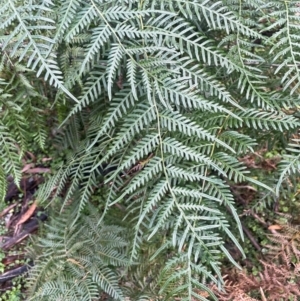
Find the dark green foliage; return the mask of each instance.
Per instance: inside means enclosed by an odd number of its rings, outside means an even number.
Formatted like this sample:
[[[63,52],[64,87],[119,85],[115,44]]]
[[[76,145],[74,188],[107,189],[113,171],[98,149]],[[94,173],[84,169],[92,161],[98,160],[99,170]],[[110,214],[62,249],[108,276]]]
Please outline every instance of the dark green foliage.
[[[74,241],[72,235],[81,235],[80,224],[89,221],[82,216],[96,190],[101,192],[99,202],[103,212],[96,225],[102,225],[103,220],[111,219],[112,206],[116,205],[125,210],[125,218],[131,233],[128,243],[128,257],[124,264],[139,260],[144,245],[153,239],[160,242],[156,256],[165,249],[172,249],[164,267],[156,274],[157,294],[170,301],[179,296],[183,300],[206,300],[200,292],[206,289],[206,282],[222,285],[220,265],[224,256],[236,264],[224,243],[230,239],[242,253],[238,240],[233,233],[227,217],[229,211],[241,237],[243,233],[230,188],[230,182],[251,182],[272,199],[280,192],[281,183],[297,172],[299,154],[295,145],[291,145],[278,173],[265,184],[250,176],[240,157],[254,150],[257,144],[267,140],[271,143],[286,140],[300,127],[299,119],[285,113],[285,109],[299,107],[298,91],[300,86],[298,36],[300,20],[297,1],[198,1],[194,0],[124,1],[113,0],[25,1],[9,0],[0,5],[1,56],[4,70],[9,59],[16,82],[10,82],[3,70],[3,91],[0,101],[7,103],[0,113],[9,117],[1,119],[1,151],[2,169],[1,194],[5,193],[5,174],[12,173],[18,182],[20,178],[19,161],[29,141],[27,127],[42,147],[47,136],[43,115],[31,113],[44,110],[43,100],[57,113],[57,119],[50,124],[61,151],[68,151],[68,158],[40,190],[37,197],[43,205],[51,198],[63,195],[61,222],[73,228],[68,243],[77,255],[88,246]],[[122,298],[115,278],[112,289],[101,275],[93,271],[85,278],[86,269],[96,268],[107,272],[110,280],[112,271],[101,265],[101,257],[87,250],[88,261],[77,266],[55,251],[47,242],[47,249],[52,254],[54,262],[42,255],[36,265],[36,271],[45,269],[45,274],[32,273],[30,294],[48,294],[51,290],[53,300],[72,298],[70,294],[60,295],[69,290],[76,277],[85,283],[92,299],[97,287],[101,287],[117,300]],[[77,203],[72,222],[66,213],[70,199]],[[50,231],[57,231],[57,238],[60,242],[66,230],[58,226]],[[15,95],[10,108],[5,96],[12,88]],[[59,279],[54,276],[55,269],[63,269]],[[28,118],[36,118],[33,128]],[[16,142],[21,150],[19,155],[15,149]],[[17,107],[20,98],[23,104]]]
[[[118,279],[115,268],[128,266],[130,261],[126,258],[125,253],[127,243],[124,239],[124,229],[116,226],[97,225],[99,218],[95,213],[95,208],[89,208],[81,217],[77,224],[73,224],[74,218],[77,213],[78,208],[73,205],[69,205],[61,215],[52,218],[51,222],[45,228],[46,236],[34,242],[35,250],[34,254],[35,266],[30,270],[29,279],[27,282],[28,292],[31,297],[27,300],[57,300],[62,297],[65,300],[92,300],[100,296],[101,292],[105,292],[112,296],[115,300],[122,300],[123,296],[118,284]]]

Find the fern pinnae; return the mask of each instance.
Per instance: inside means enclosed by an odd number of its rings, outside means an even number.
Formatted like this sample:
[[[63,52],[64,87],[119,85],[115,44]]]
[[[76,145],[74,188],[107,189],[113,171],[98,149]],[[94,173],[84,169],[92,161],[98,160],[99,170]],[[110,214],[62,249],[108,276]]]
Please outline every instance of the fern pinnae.
[[[88,148],[89,151],[99,140],[102,136],[106,134],[111,127],[114,127],[116,122],[121,118],[126,115],[126,113],[130,111],[135,104],[135,100],[132,92],[128,87],[124,87],[124,89],[117,93],[111,103],[111,107],[109,109],[110,114],[108,114],[106,118],[105,118],[101,128],[98,132],[96,136],[93,140],[93,141]],[[140,84],[140,82],[137,83]]]
[[[129,155],[125,157],[122,163],[118,169],[115,173],[116,174],[131,167],[140,160],[141,160],[148,156],[156,149],[159,141],[159,136],[155,131],[154,133],[150,133],[146,135],[139,140],[137,142],[135,147],[131,150]]]
[[[70,0],[72,1],[64,2],[58,17],[58,24],[56,32],[54,39],[54,41],[58,41],[64,33],[69,27],[76,12],[80,5],[81,0]]]
[[[299,18],[294,16],[291,4],[282,3],[280,5],[279,12],[273,13],[279,20],[276,22],[281,22],[281,24],[277,23],[281,28],[277,33],[275,37],[279,39],[277,44],[276,42],[270,51],[271,54],[273,52],[283,45],[289,45],[277,53],[273,61],[275,61],[280,58],[284,57],[284,65],[282,64],[277,68],[276,73],[280,71],[282,67],[286,66],[286,64],[291,64],[287,71],[282,78],[283,89],[285,90],[289,89],[291,95],[296,91],[300,84],[299,81],[299,49],[297,37],[294,42],[293,31],[295,29],[297,33]],[[277,24],[272,24],[269,28],[274,28]],[[295,2],[294,6],[298,5]],[[290,88],[293,84],[292,90]],[[271,3],[275,5],[275,2]]]
[[[190,136],[194,135],[198,136],[198,138],[211,141],[214,141],[219,144],[223,146],[234,153],[235,151],[230,147],[226,144],[224,143],[214,136],[210,134],[205,130],[200,128],[196,123],[190,120],[189,119],[178,112],[175,112],[165,111],[161,113],[160,114],[161,124],[163,128],[167,128],[170,131],[174,131],[178,130],[186,135]]]
[[[160,275],[159,282],[161,285],[159,294],[164,295],[165,292],[169,292],[170,295],[177,296],[182,294],[186,289],[190,290],[190,295],[182,300],[193,300],[191,298],[196,298],[202,300],[206,300],[206,299],[192,291],[195,284],[198,288],[198,285],[196,285],[194,277],[190,274],[193,272],[206,275],[209,278],[213,278],[211,274],[200,265],[193,265],[192,262],[187,253],[183,252],[182,258],[176,258],[167,262],[166,267],[162,271]],[[213,293],[207,288],[202,284],[200,282],[200,288],[207,292],[216,300],[217,300]],[[177,280],[185,278],[183,284],[179,286],[173,285],[178,282]],[[183,268],[177,269],[175,268],[179,266]]]
[[[115,274],[110,267],[117,265],[123,266],[129,264],[128,258],[125,261],[124,252],[125,241],[120,236],[123,229],[116,229],[103,225],[96,227],[98,216],[92,213],[94,209],[89,207],[86,209],[91,210],[91,218],[83,218],[83,222],[87,223],[87,227],[82,227],[76,223],[71,227],[66,227],[66,220],[60,216],[56,217],[56,220],[52,220],[52,225],[45,239],[39,241],[41,247],[49,253],[44,257],[51,260],[53,256],[58,256],[62,259],[55,264],[56,269],[48,270],[47,277],[48,280],[46,284],[39,283],[35,286],[34,278],[29,280],[36,293],[32,297],[51,297],[56,300],[54,297],[62,291],[67,297],[71,288],[70,285],[76,283],[76,289],[73,290],[73,295],[74,300],[81,300],[86,297],[89,301],[99,296],[101,290],[106,292],[118,300],[123,299],[123,294],[118,285],[118,280]],[[66,210],[63,215],[68,211],[70,215],[67,224],[77,215],[77,205],[72,204]],[[41,272],[43,265],[36,269],[35,267],[29,272],[36,277],[37,273],[42,279],[44,276]],[[47,283],[51,284],[54,288],[58,284],[66,286],[57,291],[53,290],[47,291]],[[82,237],[83,241],[78,241],[74,244],[78,237]],[[67,277],[62,273],[67,270],[69,275]],[[60,234],[53,236],[50,232]],[[110,236],[111,231],[116,233]],[[43,259],[43,254],[38,259]],[[98,233],[104,230],[100,236]],[[58,264],[62,266],[59,269]],[[51,240],[56,243],[51,243]]]
[[[199,190],[189,188],[189,189],[181,187],[174,187],[172,190],[175,195],[180,196],[184,196],[187,202],[193,199],[196,200],[201,200],[204,198],[219,203],[221,202],[220,199],[213,197],[210,195],[204,193]],[[201,207],[198,208],[198,205],[191,205],[192,208],[193,206],[195,207],[190,209],[201,209],[199,208]],[[218,213],[217,211],[212,209],[208,209],[208,211],[212,210],[213,212]],[[189,204],[187,203],[187,207]],[[181,204],[180,207],[182,207]]]
[[[289,144],[289,150],[292,154],[287,154],[283,156],[283,160],[280,163],[279,167],[280,171],[280,175],[275,189],[276,195],[279,195],[279,192],[282,184],[290,178],[288,177],[296,173],[296,176],[299,172],[300,168],[299,160],[300,156],[299,146],[298,144],[299,140],[297,139],[293,142],[297,143],[293,143]]]
[[[222,112],[226,113],[234,118],[241,119],[231,111],[224,107],[218,104],[211,101],[208,101],[203,98],[199,96],[199,91],[193,90],[185,85],[184,85],[176,80],[169,80],[164,82],[160,89],[161,90],[165,91],[166,98],[171,100],[169,101],[181,106],[188,108],[193,108],[211,112],[212,111],[218,112]]]
[[[121,146],[127,145],[130,140],[134,137],[135,133],[141,130],[149,125],[155,116],[153,116],[153,108],[146,105],[140,104],[139,107],[141,109],[136,109],[134,114],[129,115],[129,119],[125,120],[125,125],[120,131],[113,142],[111,147],[103,157],[92,169],[92,172],[108,160],[111,156],[115,154]]]
[[[224,56],[218,51],[214,51],[213,47],[207,46],[210,43],[207,41],[205,41],[203,37],[199,37],[196,39],[194,39],[194,35],[190,35],[189,37],[185,38],[182,37],[178,34],[177,38],[181,39],[183,44],[183,40],[187,45],[187,51],[191,58],[192,57],[193,57],[192,49],[194,50],[196,58],[199,61],[204,61],[202,62],[209,64],[207,65],[215,64],[215,65],[228,68],[230,66],[236,70],[242,72],[246,71],[236,64],[231,62]],[[202,56],[200,57],[199,51],[200,52],[201,51]]]
[[[62,5],[58,19],[59,23],[57,27],[56,34],[54,40],[58,40],[70,26],[72,24],[81,5],[81,0],[72,0],[67,2],[66,2]]]
[[[200,154],[187,146],[178,141],[177,141],[173,138],[167,138],[163,140],[163,148],[164,152],[169,153],[173,154],[171,155],[176,155],[180,158],[184,157],[188,160],[191,160],[195,162],[205,164],[213,169],[217,171],[221,174],[225,175],[224,171],[216,164],[209,158],[204,155]]]
[[[130,184],[114,202],[115,203],[109,204],[111,205],[118,202],[128,194],[130,194],[136,190],[138,188],[142,186],[147,182],[154,176],[162,171],[162,165],[161,158],[157,157],[153,157],[144,169],[139,173],[139,177],[137,178],[133,178],[133,179]]]
[[[162,180],[155,184],[155,187],[154,187],[147,203],[146,201],[145,204],[142,208],[142,211],[137,222],[136,227],[139,227],[142,223],[148,214],[153,211],[154,208],[157,207],[158,203],[163,200],[163,197],[166,196],[167,192],[168,192],[169,186],[166,180]]]
[[[91,68],[89,65],[93,58],[103,45],[108,41],[111,36],[111,28],[107,25],[101,24],[100,26],[94,29],[93,30],[91,38],[91,43],[88,47],[88,51],[85,52],[85,56],[84,60],[81,65],[80,72],[80,74],[84,74],[90,70]],[[117,58],[119,58],[118,54],[112,52],[111,55],[112,56],[116,55]],[[108,84],[110,84],[110,80],[108,80]]]
[[[94,187],[96,187],[96,183],[95,176],[93,173],[91,173],[88,178],[83,181],[84,185],[84,186],[80,191],[80,202],[78,210],[78,214],[76,218],[74,219],[73,224],[79,217],[80,219],[80,214],[86,206],[94,190]]]
[[[153,84],[155,92],[159,99],[161,104],[167,109],[172,110],[172,108],[170,104],[165,97],[164,97],[160,88],[159,82],[156,80],[155,79]]]
[[[16,42],[12,55],[13,56],[17,49],[23,45],[24,40],[27,39],[27,45],[20,56],[22,59],[26,55],[31,52],[31,54],[28,58],[27,67],[37,70],[38,77],[43,71],[45,80],[49,80],[50,84],[61,89],[67,95],[76,102],[78,102],[77,98],[62,84],[62,75],[55,61],[50,59],[51,56],[49,50],[46,54],[43,49],[52,49],[55,41],[42,35],[35,35],[31,33],[28,26],[25,22],[28,16],[21,16],[18,6],[17,8],[14,2],[10,1],[9,2],[8,10],[13,14],[15,20],[18,24],[10,35],[6,37],[2,45],[2,49],[5,50],[12,41],[15,36],[19,36],[18,42]],[[46,30],[56,28],[53,26],[54,20],[40,16],[36,19],[40,18],[41,22],[38,26],[39,30],[46,29]],[[50,10],[46,4],[39,6],[39,10],[48,11]]]
[[[257,75],[255,75],[249,72],[239,79],[238,87],[241,91],[241,93],[245,93],[245,97],[251,101],[251,102],[255,102],[260,106],[265,109],[272,109],[275,107],[274,106],[267,97],[263,87],[257,87],[257,85],[256,84],[261,82],[261,79],[256,79]],[[245,66],[244,62],[241,62],[242,66]],[[247,86],[247,90],[245,90],[246,88]],[[255,77],[254,79],[252,78]]]
[[[70,117],[81,110],[89,105],[90,103],[95,102],[98,97],[105,91],[102,90],[104,90],[102,86],[105,80],[106,74],[105,72],[99,70],[93,70],[95,71],[91,72],[91,77],[88,79],[91,81],[91,85],[85,85],[85,89],[80,97],[78,102],[74,107],[69,114],[66,119],[66,121],[70,119]],[[97,76],[97,80],[94,80],[96,77]]]
[[[214,78],[214,77],[204,72],[204,70],[198,69],[198,63],[189,58],[183,57],[185,58],[180,59],[180,62],[183,63],[180,67],[184,75],[188,76],[190,79],[189,86],[196,86],[200,84],[200,91],[206,91],[208,86],[210,94],[216,96],[224,102],[232,104],[235,107],[241,110],[244,110],[232,97],[225,88],[220,85]],[[227,113],[234,115],[233,113],[228,110]],[[194,65],[193,68],[189,66]]]
[[[216,179],[209,177],[204,174],[197,171],[190,170],[186,170],[182,168],[169,164],[168,166],[167,164],[167,175],[171,177],[171,178],[180,179],[191,182],[204,182],[208,184],[211,183],[218,185],[219,183]]]
[[[251,108],[243,112],[239,112],[236,114],[243,119],[243,123],[236,119],[232,119],[229,115],[226,121],[230,127],[236,128],[244,125],[250,128],[259,129],[265,128],[268,130],[272,129],[282,131],[284,127],[285,129],[290,128],[297,128],[299,121],[295,117],[286,115],[281,113],[276,113],[272,111],[266,111],[262,112]]]
[[[152,218],[152,224],[155,221],[156,225],[151,228],[151,231],[148,237],[148,240],[150,240],[158,231],[165,223],[167,219],[169,219],[172,214],[174,210],[177,207],[176,204],[175,198],[172,194],[172,197],[170,197],[166,198],[165,202],[160,206],[160,211],[155,220]]]
[[[220,135],[220,139],[224,139],[224,143],[225,142],[233,148],[237,150],[237,154],[241,154],[246,153],[249,151],[252,152],[254,151],[253,147],[257,145],[256,141],[252,138],[247,135],[234,131],[225,131]]]
[[[15,146],[15,141],[11,135],[10,135],[7,127],[1,124],[1,121],[0,123],[0,143],[1,147],[0,151],[1,157],[6,159],[2,159],[2,163],[5,171],[8,174],[12,174],[14,178],[14,181],[18,184],[22,178],[20,164],[20,158],[17,152],[17,150]]]
[[[242,182],[245,178],[245,174],[249,172],[244,165],[240,162],[234,157],[222,152],[216,152],[213,157],[215,161],[219,163],[222,162],[221,164],[223,167],[224,172],[230,181],[231,178],[232,179],[236,182]]]
[[[83,8],[76,14],[76,18],[74,19],[72,23],[72,27],[66,32],[65,37],[66,41],[69,42],[74,41],[74,39],[83,29],[88,27],[90,24],[98,15],[95,9],[92,5],[88,5],[90,6],[81,7]]]
[[[187,5],[193,6],[193,11],[195,11],[199,20],[200,20],[204,17],[209,27],[216,29],[224,29],[228,35],[231,31],[235,31],[237,29],[242,31],[242,33],[249,36],[258,38],[261,35],[254,30],[245,25],[237,19],[236,15],[234,15],[232,11],[226,10],[226,6],[222,6],[220,2],[215,2],[212,6],[209,0],[200,3],[192,1],[187,1]],[[190,11],[189,18],[193,19],[192,18],[193,14],[192,15],[192,10],[187,10]],[[181,13],[186,13],[185,10],[181,9]],[[178,1],[184,3],[183,0]],[[203,13],[200,16],[199,12]]]
[[[137,68],[135,61],[131,60],[133,59],[128,59],[127,64],[128,79],[130,84],[132,93],[134,98],[137,99],[136,84],[136,66]]]

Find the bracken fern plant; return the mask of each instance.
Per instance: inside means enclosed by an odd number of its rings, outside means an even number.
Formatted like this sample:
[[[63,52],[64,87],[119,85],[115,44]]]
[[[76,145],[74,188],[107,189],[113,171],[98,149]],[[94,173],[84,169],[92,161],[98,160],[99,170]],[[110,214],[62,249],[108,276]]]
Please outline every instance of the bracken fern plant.
[[[262,183],[251,177],[239,158],[266,141],[271,145],[289,142],[291,135],[296,133],[300,123],[289,111],[297,111],[299,104],[300,73],[299,42],[300,10],[297,1],[229,0],[218,1],[186,0],[67,0],[8,0],[0,4],[1,80],[1,131],[1,195],[5,196],[6,176],[12,173],[17,183],[20,178],[20,161],[29,142],[38,142],[41,148],[55,134],[53,143],[68,156],[65,162],[55,168],[53,175],[38,192],[37,198],[42,205],[48,204],[49,200],[60,199],[60,217],[51,222],[43,241],[43,252],[36,251],[36,265],[30,276],[28,296],[40,300],[93,300],[105,292],[114,300],[175,300],[207,300],[208,296],[216,300],[207,283],[222,287],[221,261],[225,257],[237,265],[224,243],[229,240],[243,253],[238,240],[244,236],[229,183],[249,182],[258,187],[265,198],[272,201],[299,171],[299,146],[292,142],[276,174]],[[83,228],[90,222],[87,213],[92,199],[99,207],[98,217],[92,219],[95,233],[81,240]],[[119,238],[120,244],[110,248],[101,244],[94,253],[93,240],[105,241],[108,234]],[[50,131],[46,116],[50,109],[54,114]],[[238,229],[239,237],[232,233],[232,225]],[[113,252],[114,260],[103,263]],[[131,230],[122,232],[116,225]]]

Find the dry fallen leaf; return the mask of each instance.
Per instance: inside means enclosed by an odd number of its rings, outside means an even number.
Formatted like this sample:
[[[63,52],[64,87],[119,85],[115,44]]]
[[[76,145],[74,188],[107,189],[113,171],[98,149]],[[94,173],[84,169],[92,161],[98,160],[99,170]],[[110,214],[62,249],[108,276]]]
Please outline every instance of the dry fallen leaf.
[[[278,225],[274,224],[276,225],[271,225],[267,228],[270,230],[280,230],[283,228],[279,225]]]
[[[50,157],[48,158],[42,158],[41,162],[42,161],[43,162],[47,162],[52,160],[52,158]]]
[[[46,173],[51,172],[50,168],[35,167],[37,168],[33,168],[26,170],[26,173],[31,173],[29,174],[38,173]]]
[[[26,172],[30,169],[36,165],[33,163],[28,163],[30,164],[26,164],[21,171],[22,173]]]
[[[8,214],[10,210],[14,208],[18,203],[16,202],[12,204],[6,208],[2,211],[1,210],[0,217],[1,218],[7,214]]]
[[[21,224],[25,222],[31,217],[35,210],[37,206],[37,202],[35,200],[33,203],[28,209],[17,223],[16,226],[17,227]]]

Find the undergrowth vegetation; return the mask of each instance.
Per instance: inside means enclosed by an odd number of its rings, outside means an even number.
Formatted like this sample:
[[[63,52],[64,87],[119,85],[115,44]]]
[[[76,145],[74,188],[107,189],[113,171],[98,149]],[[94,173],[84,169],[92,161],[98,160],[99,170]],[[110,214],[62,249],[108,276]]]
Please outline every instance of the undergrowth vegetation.
[[[300,9],[297,1],[254,1],[138,0],[68,0],[7,0],[0,4],[0,90],[0,196],[5,199],[8,175],[12,175],[17,184],[21,178],[21,158],[34,145],[42,150],[50,144],[54,146],[57,154],[64,154],[63,160],[54,160],[51,175],[35,195],[39,205],[49,209],[50,221],[40,238],[35,242],[35,264],[29,275],[27,295],[29,300],[95,300],[104,294],[115,300],[219,300],[211,287],[223,288],[222,263],[226,260],[236,267],[241,263],[230,250],[229,245],[243,255],[244,232],[236,203],[238,185],[248,185],[255,192],[251,209],[255,212],[267,210],[281,199],[297,198],[297,183],[300,167],[299,129],[300,49],[299,39]],[[262,148],[279,149],[278,158],[272,172],[257,176],[244,159]]]
[[[295,225],[291,224],[291,216],[286,215],[275,225],[270,226],[272,234],[269,237],[271,243],[266,246],[267,252],[265,257],[261,262],[261,271],[256,275],[251,274],[245,268],[241,271],[232,270],[226,275],[225,286],[225,291],[221,292],[215,288],[215,291],[218,296],[218,300],[222,301],[233,300],[250,300],[255,301],[260,300],[264,301],[269,300],[298,300],[300,296],[299,284],[300,278],[300,230],[299,225]]]

